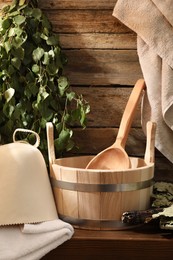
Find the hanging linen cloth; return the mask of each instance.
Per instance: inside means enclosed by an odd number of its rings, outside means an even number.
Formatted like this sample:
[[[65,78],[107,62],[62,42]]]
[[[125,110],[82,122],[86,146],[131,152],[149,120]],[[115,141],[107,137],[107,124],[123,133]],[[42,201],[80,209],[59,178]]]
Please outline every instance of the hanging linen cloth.
[[[118,0],[113,11],[113,15],[137,34],[137,50],[140,64],[145,82],[146,82],[147,88],[143,101],[142,110],[142,126],[145,133],[145,130],[147,121],[153,121],[157,123],[156,139],[155,144],[157,149],[173,163],[173,0],[145,0],[141,1],[135,0]]]

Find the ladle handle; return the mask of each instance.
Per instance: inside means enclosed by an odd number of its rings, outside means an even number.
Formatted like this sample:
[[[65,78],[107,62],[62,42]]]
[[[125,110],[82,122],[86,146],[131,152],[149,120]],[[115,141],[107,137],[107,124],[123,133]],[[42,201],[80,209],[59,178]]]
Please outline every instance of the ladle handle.
[[[136,110],[138,103],[142,95],[143,91],[145,88],[145,82],[143,79],[139,79],[136,83],[132,91],[126,106],[122,117],[119,129],[116,140],[116,146],[117,144],[124,148],[126,143],[127,139],[130,129],[132,123]]]
[[[147,132],[146,130],[147,140],[145,154],[144,159],[146,164],[153,163],[154,163],[155,159],[155,139],[156,127],[156,123],[154,122],[148,121],[147,124]]]

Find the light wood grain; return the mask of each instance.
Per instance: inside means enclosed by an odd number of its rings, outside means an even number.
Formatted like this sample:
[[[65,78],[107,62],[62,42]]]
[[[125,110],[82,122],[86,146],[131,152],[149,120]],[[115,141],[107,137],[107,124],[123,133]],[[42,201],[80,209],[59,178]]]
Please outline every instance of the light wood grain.
[[[69,79],[71,84],[82,85],[105,85],[112,84],[133,85],[138,79],[142,77],[141,69],[140,69],[138,57],[136,51],[132,50],[107,50],[101,51],[103,50],[67,50],[66,55],[68,59],[68,64],[65,68],[65,72]]]
[[[105,127],[107,128],[87,128],[84,130],[79,129],[74,129],[74,138],[78,147],[81,147],[78,149],[76,149],[76,152],[83,154],[96,154],[111,145],[115,140],[117,135],[118,129],[119,128],[111,128]],[[140,156],[144,156],[146,138],[142,130],[140,129],[132,128],[129,134],[129,135],[126,146],[126,150],[129,154],[130,155],[138,154]]]
[[[101,195],[101,219],[118,220],[122,219],[121,218],[121,208],[122,192],[101,192],[100,197]],[[101,183],[103,184],[112,183],[121,184],[122,182],[122,172],[114,173],[115,172],[111,172],[103,173],[102,171],[101,176]]]
[[[63,10],[54,10],[48,9],[44,11],[47,16],[51,22],[53,26],[54,31],[58,32],[59,34],[60,32],[67,33],[127,33],[132,32],[129,28],[124,25],[112,15],[112,10],[91,10],[86,8],[85,10],[67,10],[69,9]]]
[[[91,192],[93,193],[87,192],[77,192],[78,194],[78,203],[79,213],[78,218],[81,219],[100,219],[100,214],[102,202],[100,196],[100,192]],[[92,174],[86,171],[85,172],[81,171],[78,171],[78,181],[79,183],[92,184],[96,184],[100,183],[100,174],[99,172]],[[98,229],[100,229],[99,227],[98,225]]]
[[[124,49],[128,50],[129,49],[135,50],[136,48],[136,34],[131,33],[123,34],[119,33],[115,34],[103,33],[80,33],[74,34],[76,33],[70,33],[66,34],[60,33],[59,35],[60,43],[63,49],[103,49]]]
[[[60,1],[58,0],[50,0],[52,1],[39,0],[39,3],[42,8],[49,9],[86,9],[112,9],[116,3],[118,1],[116,0],[111,0],[107,1],[101,0],[73,0],[75,1],[67,0]]]
[[[103,86],[94,87],[96,86],[84,87],[80,86],[78,87],[72,87],[72,90],[79,94],[82,94],[85,99],[90,103],[91,110],[87,117],[87,127],[119,127],[120,121],[122,116],[130,94],[132,90],[132,87],[112,87],[108,86],[102,87]],[[136,114],[134,119],[132,123],[132,126],[137,128],[141,127],[141,104],[140,102],[136,110]]]
[[[53,188],[55,200],[58,212],[58,213],[66,216],[70,216],[76,218],[80,217],[79,216],[78,198],[78,194],[74,191],[71,191],[58,188],[56,186]],[[52,164],[53,170],[52,175],[54,179],[62,181],[73,182],[77,183],[77,173],[76,171],[72,171],[70,172],[67,170],[62,171],[59,167],[57,167],[56,163],[54,164]],[[69,203],[71,201],[74,203]]]
[[[61,0],[63,1],[55,0],[48,0],[50,1],[44,0],[39,0],[38,3],[39,7],[43,9],[63,9],[87,9],[112,9],[114,6],[117,0],[111,0],[107,1],[99,0],[82,0],[78,1],[78,0],[73,1],[69,0]],[[1,0],[0,3],[0,8],[5,5],[7,4],[11,4],[12,0]]]

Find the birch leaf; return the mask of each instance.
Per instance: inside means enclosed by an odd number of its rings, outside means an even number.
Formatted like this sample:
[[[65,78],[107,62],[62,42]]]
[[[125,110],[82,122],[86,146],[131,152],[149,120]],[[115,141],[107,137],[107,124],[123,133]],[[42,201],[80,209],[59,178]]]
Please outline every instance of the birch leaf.
[[[14,95],[15,94],[15,90],[12,88],[10,88],[6,90],[4,94],[6,101],[9,102]]]

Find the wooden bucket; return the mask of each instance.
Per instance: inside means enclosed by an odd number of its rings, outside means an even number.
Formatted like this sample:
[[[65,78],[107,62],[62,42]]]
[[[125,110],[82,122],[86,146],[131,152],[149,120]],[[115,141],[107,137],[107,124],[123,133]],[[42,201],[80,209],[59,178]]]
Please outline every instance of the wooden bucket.
[[[50,175],[55,199],[59,218],[71,224],[77,228],[103,230],[117,230],[131,228],[129,225],[122,223],[121,218],[123,212],[134,210],[143,210],[149,207],[154,175],[154,164],[153,160],[154,148],[154,143],[149,140],[145,155],[145,159],[130,157],[132,168],[124,171],[106,170],[101,170],[85,169],[86,166],[92,158],[94,156],[83,156],[58,159],[55,158],[53,134],[53,127],[51,123],[47,123],[48,150],[50,167]]]

